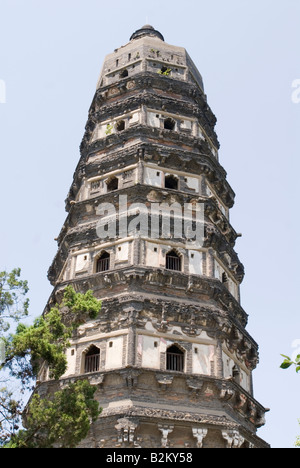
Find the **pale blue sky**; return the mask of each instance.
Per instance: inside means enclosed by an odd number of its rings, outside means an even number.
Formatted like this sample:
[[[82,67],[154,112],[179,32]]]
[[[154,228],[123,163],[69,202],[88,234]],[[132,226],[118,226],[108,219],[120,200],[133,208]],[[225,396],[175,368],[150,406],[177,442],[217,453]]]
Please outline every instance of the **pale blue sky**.
[[[0,269],[20,266],[30,285],[31,312],[34,317],[42,312],[52,288],[47,279],[47,271],[56,252],[55,239],[65,219],[64,203],[79,156],[79,147],[104,56],[127,42],[132,32],[149,22],[164,35],[166,42],[186,48],[203,76],[208,101],[218,120],[216,129],[221,143],[220,161],[228,173],[228,180],[236,193],[236,204],[231,213],[232,225],[244,236],[237,241],[236,249],[247,273],[242,288],[242,304],[249,316],[248,330],[260,347],[260,364],[254,374],[255,398],[265,406],[271,408],[266,426],[257,433],[274,447],[292,447],[296,436],[300,431],[297,421],[300,416],[300,377],[293,370],[285,372],[279,369],[280,353],[293,354],[292,342],[300,338],[299,289],[299,193],[300,105],[292,102],[292,81],[300,79],[299,40],[300,0],[175,0],[171,2],[132,0],[111,2],[95,0],[0,0],[0,79],[6,83],[6,104],[0,104],[1,203]]]

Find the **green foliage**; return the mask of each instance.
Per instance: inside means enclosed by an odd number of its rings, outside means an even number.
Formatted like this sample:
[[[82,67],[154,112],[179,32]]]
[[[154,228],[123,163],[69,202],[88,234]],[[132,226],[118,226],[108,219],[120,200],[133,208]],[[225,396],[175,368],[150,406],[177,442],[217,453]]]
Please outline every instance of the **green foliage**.
[[[8,440],[10,439],[11,434],[15,433],[19,428],[20,420],[22,413],[22,404],[18,401],[13,398],[13,393],[4,387],[5,388],[0,388],[0,446]]]
[[[166,70],[162,69],[158,71],[158,75],[159,74],[163,76],[170,76],[170,75],[172,71],[172,69],[168,68]]]
[[[21,268],[15,268],[11,272],[3,271],[0,272],[0,371],[1,365],[5,359],[5,346],[7,333],[11,326],[28,316],[29,300],[26,296],[29,290],[27,281],[21,280]],[[3,386],[0,390],[0,445],[10,434],[18,429],[22,406],[20,402],[15,399],[12,390],[7,388],[9,382],[7,373],[1,372],[0,378],[0,382]]]
[[[75,292],[72,286],[68,286],[65,290],[64,294],[64,298],[62,303],[62,307],[67,307],[73,315],[74,319],[75,326],[81,321],[85,321],[87,316],[91,319],[95,319],[98,315],[101,309],[101,302],[93,296],[93,292],[90,290],[83,294]]]
[[[36,392],[32,397],[27,409],[26,420],[26,428],[13,435],[10,441],[5,447],[10,448],[75,448],[81,440],[87,436],[91,422],[95,421],[101,412],[98,403],[94,398],[96,387],[91,386],[87,380],[81,380],[69,385],[66,389],[55,392],[51,398],[46,399],[40,397]]]
[[[65,289],[63,299],[60,305],[53,306],[50,311],[43,316],[38,318],[34,321],[33,325],[27,326],[23,324],[19,324],[15,334],[11,335],[5,340],[6,350],[6,359],[4,365],[9,368],[13,376],[21,379],[23,385],[30,384],[31,379],[36,378],[39,367],[42,362],[46,362],[49,367],[50,378],[58,379],[65,373],[67,366],[65,351],[70,345],[69,340],[72,335],[73,329],[88,318],[96,318],[101,310],[101,302],[94,297],[91,290],[84,294],[75,292],[71,285]],[[67,314],[70,322],[68,327],[64,322],[64,318]]]
[[[23,392],[27,389],[33,389],[40,366],[44,364],[48,365],[50,378],[57,380],[65,373],[67,366],[65,351],[70,345],[70,339],[75,328],[88,319],[93,319],[97,317],[101,309],[101,302],[94,297],[91,290],[84,294],[75,292],[71,286],[66,287],[61,303],[57,304],[42,316],[34,320],[32,325],[26,325],[19,323],[14,334],[4,335],[8,328],[4,320],[4,311],[6,319],[17,320],[28,314],[28,302],[23,300],[22,307],[18,298],[24,296],[28,290],[27,282],[19,281],[20,270],[15,270],[10,274],[0,272],[0,297],[1,301],[0,318],[0,336],[5,344],[5,360],[0,369],[10,372],[11,376],[20,380],[22,385],[19,391]],[[92,421],[99,415],[99,404],[94,399],[95,387],[91,386],[88,381],[79,381],[55,393],[50,397],[41,398],[38,394],[34,393],[26,409],[26,429],[19,430],[23,409],[23,401],[16,401],[13,397],[13,393],[6,388],[0,389],[0,446],[10,448],[32,448],[57,446],[64,447],[75,447],[81,439],[85,437]]]
[[[285,369],[287,369],[294,365],[296,368],[296,370],[297,374],[300,370],[300,355],[297,355],[297,356],[294,362],[290,357],[289,357],[285,355],[280,355],[285,358],[280,367],[280,368]]]
[[[5,271],[0,272],[0,335],[5,332],[10,328],[10,320],[18,321],[28,315],[29,299],[25,297],[29,290],[27,281],[23,281],[20,279],[21,271],[20,269],[13,269],[10,273]]]
[[[160,51],[153,48],[151,48],[150,51],[152,54],[156,54],[158,58],[159,54],[160,56]]]
[[[12,375],[20,379],[24,385],[36,377],[41,361],[46,361],[49,366],[51,377],[58,379],[66,370],[66,364],[65,350],[69,345],[72,330],[66,327],[62,322],[59,308],[55,307],[44,317],[38,317],[30,327],[19,323],[15,334],[6,339],[6,357],[5,366],[10,369]],[[27,357],[30,356],[30,361]]]
[[[295,444],[295,447],[300,448],[300,436],[297,436]],[[300,420],[298,420],[298,421],[300,425]]]
[[[113,125],[111,124],[107,124],[106,131],[105,130],[106,135],[110,135],[111,134],[113,129]]]

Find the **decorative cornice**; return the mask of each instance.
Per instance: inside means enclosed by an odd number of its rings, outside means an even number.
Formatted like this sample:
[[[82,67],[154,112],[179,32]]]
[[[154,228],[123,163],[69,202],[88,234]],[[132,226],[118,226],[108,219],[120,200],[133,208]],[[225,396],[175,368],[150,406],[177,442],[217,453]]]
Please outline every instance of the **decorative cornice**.
[[[81,159],[74,174],[74,180],[70,189],[67,200],[66,209],[69,210],[71,206],[70,202],[76,199],[78,191],[82,185],[83,178],[90,178],[95,176],[95,174],[100,176],[112,171],[117,167],[120,168],[137,163],[141,160],[145,162],[157,164],[159,166],[182,171],[192,174],[198,175],[203,174],[213,186],[217,194],[226,206],[230,208],[234,205],[235,194],[226,179],[226,172],[216,159],[210,155],[210,151],[195,148],[188,150],[184,149],[180,146],[170,148],[164,144],[156,141],[149,142],[141,142],[133,144],[129,147],[124,148],[121,141],[119,146],[99,149],[87,153],[85,157]],[[149,132],[146,127],[140,127],[141,131]],[[112,137],[118,138],[118,136],[112,135]]]
[[[126,415],[126,417],[137,417],[145,419],[157,420],[173,422],[197,423],[230,428],[236,428],[240,426],[224,416],[217,416],[205,414],[196,414],[184,412],[158,409],[152,408],[147,408],[135,406],[110,409],[104,409],[100,416],[100,419],[118,415]]]
[[[71,284],[78,290],[83,290],[91,289],[97,292],[100,296],[109,298],[110,296],[114,297],[114,287],[117,286],[120,292],[120,285],[124,285],[124,292],[128,292],[128,287],[137,294],[145,294],[145,293],[157,295],[160,291],[171,298],[175,290],[176,292],[176,297],[181,296],[196,301],[200,300],[202,295],[206,302],[209,298],[214,301],[211,305],[219,305],[220,309],[227,313],[244,326],[246,325],[248,316],[240,305],[220,281],[207,276],[191,275],[183,273],[159,268],[138,266],[131,265],[114,271],[109,271],[85,276],[57,284],[56,290],[63,289],[66,285]],[[193,289],[190,288],[190,283],[191,277],[193,280]],[[109,281],[110,289],[106,289]]]
[[[120,133],[114,133],[103,138],[90,143],[89,139],[84,140],[81,150],[82,156],[81,165],[86,161],[87,157],[94,153],[98,152],[105,149],[110,150],[114,147],[116,150],[127,142],[136,140],[137,139],[142,139],[144,143],[164,144],[167,151],[169,146],[170,152],[176,144],[179,151],[182,147],[192,152],[196,150],[201,154],[207,155],[209,158],[215,159],[210,146],[206,141],[198,137],[186,134],[144,125],[140,124],[126,129]]]
[[[143,72],[132,77],[110,85],[98,89],[96,93],[89,111],[89,116],[93,118],[96,112],[104,107],[108,107],[115,102],[116,98],[119,100],[132,96],[133,92],[136,94],[138,92],[146,94],[152,98],[156,99],[158,94],[164,97],[176,99],[180,101],[184,100],[193,105],[193,115],[198,112],[200,117],[204,120],[217,146],[219,146],[216,135],[212,130],[216,124],[217,120],[207,103],[206,96],[195,84],[174,79],[163,79],[155,73],[149,72]]]

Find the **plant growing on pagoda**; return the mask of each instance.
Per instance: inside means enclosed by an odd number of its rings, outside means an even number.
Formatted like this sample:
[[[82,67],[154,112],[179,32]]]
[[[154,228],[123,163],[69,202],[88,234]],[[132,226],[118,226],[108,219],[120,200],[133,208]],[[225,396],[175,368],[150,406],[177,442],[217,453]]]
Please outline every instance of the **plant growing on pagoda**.
[[[172,69],[164,67],[158,71],[158,74],[164,76],[170,76],[170,75],[172,71]]]
[[[113,125],[111,124],[107,124],[105,133],[107,134],[105,135],[109,135],[111,134],[113,129]]]

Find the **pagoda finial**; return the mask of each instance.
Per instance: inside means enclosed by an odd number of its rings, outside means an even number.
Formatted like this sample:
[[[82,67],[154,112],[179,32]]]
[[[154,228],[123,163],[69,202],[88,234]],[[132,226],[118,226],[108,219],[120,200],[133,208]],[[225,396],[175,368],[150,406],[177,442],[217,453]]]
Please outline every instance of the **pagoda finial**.
[[[134,32],[130,38],[130,41],[136,39],[146,36],[156,37],[164,41],[164,39],[163,35],[152,26],[148,24],[146,24],[141,28]]]

